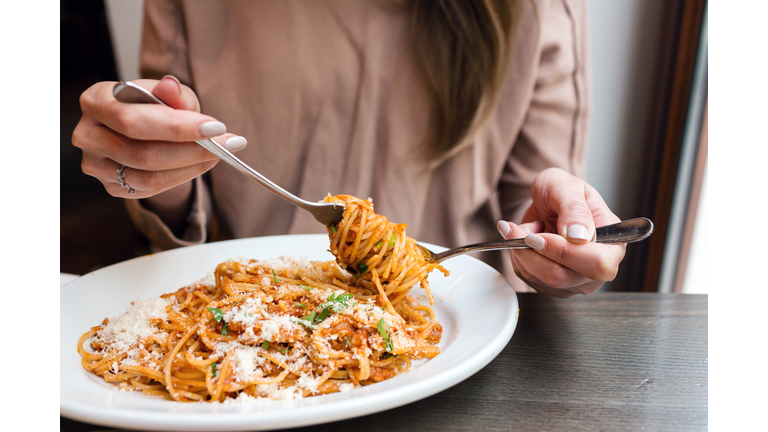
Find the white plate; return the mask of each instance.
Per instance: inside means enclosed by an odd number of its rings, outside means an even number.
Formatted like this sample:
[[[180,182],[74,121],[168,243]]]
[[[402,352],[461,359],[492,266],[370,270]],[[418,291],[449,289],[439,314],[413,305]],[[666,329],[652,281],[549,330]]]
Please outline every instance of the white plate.
[[[210,404],[169,402],[120,391],[82,368],[76,345],[80,336],[105,318],[122,314],[131,301],[150,298],[174,291],[203,277],[219,263],[231,258],[269,258],[282,256],[305,257],[315,260],[331,260],[327,235],[295,235],[256,238],[213,243],[179,249],[138,258],[108,267],[83,276],[61,287],[60,304],[61,317],[60,336],[60,414],[70,419],[114,427],[161,430],[265,430],[312,425],[361,416],[401,406],[430,396],[457,384],[480,370],[499,354],[509,341],[517,324],[518,302],[514,291],[503,276],[481,261],[464,255],[443,263],[452,274],[447,278],[434,271],[428,279],[436,301],[434,310],[444,330],[438,356],[414,367],[411,371],[386,381],[347,392],[289,401],[268,401],[256,404]],[[436,252],[445,248],[423,244]]]

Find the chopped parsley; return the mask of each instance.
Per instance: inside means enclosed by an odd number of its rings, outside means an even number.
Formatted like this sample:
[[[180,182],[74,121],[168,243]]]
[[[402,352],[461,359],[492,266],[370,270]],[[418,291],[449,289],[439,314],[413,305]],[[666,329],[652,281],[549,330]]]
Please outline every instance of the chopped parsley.
[[[216,321],[217,322],[221,322],[222,318],[223,320],[224,315],[223,311],[217,308],[211,307],[205,308],[210,311],[213,315],[213,316]]]
[[[303,325],[309,329],[310,329],[314,330],[316,327],[315,323],[314,325],[311,320],[309,320],[308,316],[306,316],[299,319],[295,319],[295,322],[299,324]]]
[[[329,309],[325,308],[327,309],[323,309],[321,313],[319,314],[315,320],[316,323],[319,323],[323,321],[327,318],[330,313],[330,309]]]
[[[317,315],[317,311],[313,311],[310,315],[307,315],[295,320],[297,323],[301,324],[310,329],[316,329],[316,324],[315,326],[314,321]]]
[[[365,263],[359,262],[361,263],[358,263],[357,267],[359,271],[360,276],[368,271],[368,267]]]
[[[347,302],[355,296],[349,293],[343,294],[336,296],[336,293],[332,293],[329,297],[326,302],[322,303],[317,306],[318,309],[330,309],[335,312],[338,312],[348,307]]]
[[[390,352],[393,351],[393,344],[391,338],[391,334],[390,336],[391,329],[388,323],[382,318],[378,322],[377,328],[385,343],[385,349]]]
[[[276,276],[276,274],[273,268],[272,272],[274,283],[279,283],[279,281]]]
[[[324,321],[329,316],[331,312],[338,312],[348,307],[348,301],[354,297],[353,295],[348,293],[339,295],[332,293],[328,298],[326,302],[319,304],[311,314],[302,317],[296,320],[297,323],[301,324],[310,329],[315,329],[316,325]],[[295,305],[305,308],[307,307],[297,302]]]
[[[228,333],[227,331],[228,323],[225,322],[223,328],[222,326],[221,334],[223,335],[227,335]]]
[[[396,236],[393,232],[389,242],[388,247],[389,248],[390,248],[394,245],[396,241]]]
[[[299,318],[299,324],[302,324],[312,329],[315,328],[315,317],[317,317],[317,311],[312,311],[312,313],[308,315],[304,315],[303,317]]]
[[[311,287],[310,287],[303,285],[298,285],[303,289],[309,291],[311,290]]]
[[[336,233],[336,229],[334,225],[332,225],[330,226],[332,233],[336,234],[334,233]]]
[[[262,344],[262,348],[266,350],[269,349],[269,344],[271,343],[267,340],[264,340]]]
[[[375,247],[380,248],[382,246],[382,242],[381,240],[377,242],[375,246]]]
[[[297,302],[295,302],[295,306],[301,307],[302,308],[306,308],[306,306],[301,303]]]
[[[212,376],[214,379],[216,376],[217,370],[217,362],[216,364],[215,362],[211,364],[211,368]]]

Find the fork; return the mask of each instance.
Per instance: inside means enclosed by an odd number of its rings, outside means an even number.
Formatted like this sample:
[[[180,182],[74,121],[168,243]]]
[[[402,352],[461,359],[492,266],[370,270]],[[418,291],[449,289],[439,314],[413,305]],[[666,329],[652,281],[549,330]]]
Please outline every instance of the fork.
[[[342,220],[345,205],[337,203],[313,202],[304,200],[290,193],[268,179],[239,159],[222,146],[212,139],[194,141],[202,147],[233,167],[241,173],[254,180],[283,199],[311,213],[317,221],[327,226],[335,225]],[[119,102],[130,103],[160,104],[167,106],[164,102],[142,87],[129,81],[117,83],[112,91],[114,96]]]
[[[640,241],[649,237],[652,233],[654,227],[652,221],[646,218],[634,218],[617,223],[601,227],[596,228],[595,237],[594,242],[611,244],[630,243]],[[422,246],[417,244],[424,255],[426,260],[431,263],[438,263],[450,258],[472,252],[507,249],[524,249],[531,248],[525,242],[524,238],[486,242],[463,246],[448,250],[437,254]]]

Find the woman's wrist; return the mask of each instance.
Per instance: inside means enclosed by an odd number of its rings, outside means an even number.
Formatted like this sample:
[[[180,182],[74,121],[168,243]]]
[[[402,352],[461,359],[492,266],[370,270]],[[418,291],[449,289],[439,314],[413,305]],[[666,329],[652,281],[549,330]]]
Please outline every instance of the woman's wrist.
[[[186,228],[187,224],[187,220],[193,200],[193,185],[194,181],[190,181],[151,197],[141,200],[143,206],[148,210],[153,212],[165,223],[175,236],[180,237]]]

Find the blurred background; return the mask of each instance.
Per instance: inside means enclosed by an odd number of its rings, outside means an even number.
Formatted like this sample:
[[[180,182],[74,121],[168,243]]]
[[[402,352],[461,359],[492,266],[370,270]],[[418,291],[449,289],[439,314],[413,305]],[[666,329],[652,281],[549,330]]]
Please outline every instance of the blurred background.
[[[616,280],[600,290],[707,293],[707,271],[703,263],[706,247],[702,238],[707,222],[705,209],[707,150],[707,2],[703,0],[589,0],[592,66],[593,113],[590,131],[586,180],[598,190],[615,213],[622,219],[643,216],[651,218],[657,227],[650,240],[629,246]],[[61,49],[60,229],[60,272],[80,274],[151,252],[147,243],[128,218],[121,200],[109,196],[98,181],[80,172],[81,151],[71,145],[71,135],[80,117],[79,95],[94,82],[138,79],[138,57],[143,2],[136,0],[81,1],[61,0]]]

